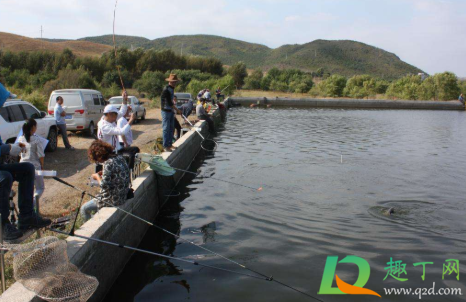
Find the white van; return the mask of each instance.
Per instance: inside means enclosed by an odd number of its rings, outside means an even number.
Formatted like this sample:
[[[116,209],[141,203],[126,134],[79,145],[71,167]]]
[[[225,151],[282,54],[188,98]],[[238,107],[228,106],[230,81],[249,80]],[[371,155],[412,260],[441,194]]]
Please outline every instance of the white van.
[[[101,119],[106,102],[100,92],[96,90],[82,89],[64,89],[60,90],[56,90],[51,93],[48,106],[48,113],[53,116],[54,112],[54,108],[56,104],[56,97],[61,96],[64,101],[62,106],[64,107],[66,114],[65,118],[68,131],[81,131],[85,130],[91,135],[95,133],[96,127],[99,120]]]

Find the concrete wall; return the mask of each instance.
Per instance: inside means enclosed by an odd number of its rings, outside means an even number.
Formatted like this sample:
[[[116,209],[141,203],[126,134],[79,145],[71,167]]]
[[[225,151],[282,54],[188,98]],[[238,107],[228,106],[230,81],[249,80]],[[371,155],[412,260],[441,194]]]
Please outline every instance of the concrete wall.
[[[465,106],[458,101],[450,101],[446,102],[438,101],[409,101],[399,100],[395,101],[391,100],[374,100],[352,99],[332,99],[294,98],[284,98],[244,97],[230,97],[226,102],[230,107],[239,105],[248,106],[252,104],[256,104],[260,106],[264,106],[268,105],[275,106],[301,107],[340,108],[363,109],[414,109],[437,110],[465,110]]]
[[[89,301],[101,301],[123,269],[133,252],[127,250],[69,236],[66,240],[68,245],[67,251],[70,261],[78,267],[82,272],[96,277],[99,281],[99,287]],[[114,208],[103,208],[96,215],[77,230],[76,234],[122,244],[133,247],[137,247],[148,229],[148,225]],[[171,178],[157,176],[149,167],[142,175],[133,181],[133,188],[135,192],[135,197],[124,204],[123,209],[147,220],[153,221],[160,209],[168,199],[166,196],[182,177],[183,173],[178,172]],[[171,153],[163,153],[162,155],[171,166],[182,169],[187,169],[199,151],[202,138],[192,129],[174,144],[177,149]],[[17,302],[41,301],[34,293],[23,287],[20,283],[16,282],[0,297],[0,301]],[[201,121],[195,125],[205,138],[209,135],[207,122]],[[218,110],[212,113],[217,124],[220,120],[220,115]]]

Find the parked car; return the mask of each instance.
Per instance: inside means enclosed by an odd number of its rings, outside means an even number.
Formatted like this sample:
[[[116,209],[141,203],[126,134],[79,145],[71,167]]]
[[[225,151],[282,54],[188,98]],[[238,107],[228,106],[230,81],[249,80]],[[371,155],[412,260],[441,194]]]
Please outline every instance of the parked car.
[[[184,93],[175,93],[175,95],[177,98],[177,102],[176,106],[180,109],[182,105],[186,103],[191,100],[192,102],[193,100],[192,95],[190,93],[186,93],[182,92]],[[195,104],[194,105],[195,107]]]
[[[143,105],[144,103],[139,101],[138,97],[132,96],[128,96],[128,105],[131,106],[132,110],[136,115],[136,121],[139,117],[141,120],[145,120],[146,115],[146,111]],[[118,109],[123,102],[123,98],[120,96],[116,96],[111,98],[108,101],[109,104],[118,105]]]
[[[64,101],[63,106],[65,110],[66,114],[65,118],[68,131],[82,131],[86,130],[90,135],[94,135],[96,129],[96,125],[103,115],[103,111],[107,103],[100,92],[96,90],[82,89],[65,89],[61,90],[56,90],[51,93],[48,105],[48,113],[53,116],[54,112],[54,108],[56,104],[56,97],[61,96]]]
[[[57,148],[57,137],[58,131],[54,117],[47,116],[47,113],[39,110],[31,104],[25,101],[19,99],[15,100],[7,100],[2,108],[0,108],[0,132],[2,139],[5,143],[14,143],[26,119],[33,118],[37,121],[37,129],[36,134],[49,140],[46,151],[54,152]]]

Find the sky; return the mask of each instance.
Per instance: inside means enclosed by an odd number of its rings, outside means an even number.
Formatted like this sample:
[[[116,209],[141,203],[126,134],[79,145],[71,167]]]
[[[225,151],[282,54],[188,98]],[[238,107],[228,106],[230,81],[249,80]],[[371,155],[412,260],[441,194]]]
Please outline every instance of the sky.
[[[338,40],[349,39],[375,46],[396,54],[404,61],[417,67],[430,74],[447,71],[451,71],[462,77],[466,77],[466,0],[214,0],[119,0],[116,13],[116,34],[140,36],[152,39],[174,35],[205,34],[217,35],[260,44],[275,48],[285,44],[303,44],[317,39]],[[0,0],[0,31],[31,37],[40,37],[40,26],[43,26],[43,38],[67,38],[74,39],[112,33],[114,0]]]

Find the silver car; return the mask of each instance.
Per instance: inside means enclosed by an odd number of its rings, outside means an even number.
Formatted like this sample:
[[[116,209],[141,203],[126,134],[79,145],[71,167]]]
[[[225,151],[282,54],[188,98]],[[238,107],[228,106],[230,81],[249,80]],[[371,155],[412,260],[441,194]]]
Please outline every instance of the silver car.
[[[133,96],[128,96],[128,106],[132,107],[132,111],[136,114],[136,121],[139,117],[141,120],[145,120],[146,116],[146,111],[143,105],[144,103],[140,101],[137,97]],[[119,107],[123,102],[123,98],[120,96],[111,97],[108,101],[109,104],[116,105]]]

